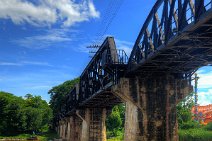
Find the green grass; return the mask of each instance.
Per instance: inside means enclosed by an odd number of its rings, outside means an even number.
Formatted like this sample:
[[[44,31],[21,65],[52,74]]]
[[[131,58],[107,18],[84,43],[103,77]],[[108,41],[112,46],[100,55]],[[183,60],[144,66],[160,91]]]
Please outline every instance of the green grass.
[[[195,128],[195,129],[179,130],[179,140],[182,141],[212,141],[212,131],[208,131],[201,128]]]
[[[58,133],[52,132],[47,132],[43,133],[39,135],[35,135],[38,139],[40,141],[47,141],[55,139],[53,138],[58,138],[60,137],[56,134]],[[12,136],[0,136],[0,139],[26,139],[32,136],[31,134],[18,134],[20,135]]]
[[[123,129],[121,130],[107,131],[107,141],[123,141],[124,139],[124,130]]]
[[[108,141],[123,141],[123,136],[117,136],[119,137],[116,137],[112,138],[106,140]]]
[[[39,140],[40,141],[46,141],[53,140],[55,138],[59,138],[59,135],[55,132],[49,132],[45,133],[41,135],[37,136]]]
[[[212,141],[212,131],[207,130],[204,128],[197,128],[193,129],[189,129],[183,130],[179,130],[179,140],[182,141]],[[110,137],[106,140],[109,141],[123,141],[124,139],[123,140],[123,135],[120,135],[116,137]]]
[[[30,137],[32,135],[28,134],[18,134],[20,135],[10,136],[0,136],[0,139],[25,139]]]

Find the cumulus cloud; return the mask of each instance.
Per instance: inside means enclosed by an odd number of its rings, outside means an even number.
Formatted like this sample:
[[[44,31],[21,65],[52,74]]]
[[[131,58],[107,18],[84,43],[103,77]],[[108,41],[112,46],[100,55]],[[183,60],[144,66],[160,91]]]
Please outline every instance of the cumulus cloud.
[[[98,18],[100,14],[99,13],[92,2],[93,1],[87,0],[77,3],[73,0],[38,0],[37,3],[33,3],[28,0],[0,0],[0,18],[5,19],[11,19],[13,23],[17,24],[28,23],[35,26],[47,26],[57,23],[55,22],[60,22],[64,26],[71,26],[78,22],[88,21],[91,18]]]
[[[201,70],[197,72],[199,77],[198,84],[198,88],[206,89],[211,88],[212,88],[212,68],[207,68],[206,66],[205,70],[210,70],[206,72],[202,70]]]

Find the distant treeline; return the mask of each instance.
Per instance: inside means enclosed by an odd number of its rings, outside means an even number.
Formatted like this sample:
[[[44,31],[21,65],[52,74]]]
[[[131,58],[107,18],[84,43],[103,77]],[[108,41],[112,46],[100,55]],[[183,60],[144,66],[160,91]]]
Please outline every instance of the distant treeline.
[[[48,130],[49,124],[52,118],[52,111],[47,102],[44,100],[39,96],[34,96],[30,94],[27,94],[24,98],[22,97],[18,97],[12,94],[4,92],[0,92],[0,135],[12,135],[24,133],[30,133],[30,134],[42,131]]]

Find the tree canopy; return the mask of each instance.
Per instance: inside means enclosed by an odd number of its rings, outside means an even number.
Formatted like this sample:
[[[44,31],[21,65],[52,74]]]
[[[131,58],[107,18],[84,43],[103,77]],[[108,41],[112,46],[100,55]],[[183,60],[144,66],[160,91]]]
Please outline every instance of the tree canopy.
[[[196,127],[200,124],[197,122],[196,122],[192,119],[192,115],[191,110],[194,105],[194,94],[192,93],[190,94],[183,99],[179,104],[178,102],[177,109],[177,114],[178,124],[180,129],[187,129]]]
[[[79,78],[74,78],[76,79],[66,81],[63,83],[57,86],[56,86],[49,90],[48,94],[50,94],[50,107],[51,107],[53,111],[53,115],[56,116],[56,114],[60,112],[62,104],[63,103],[65,102],[65,96],[69,94],[72,88],[74,88],[74,87],[78,82],[79,84]]]
[[[25,98],[15,96],[15,95],[8,93],[4,92],[0,92],[0,134],[7,135],[12,135],[22,133],[31,133],[34,131],[36,132],[41,131],[46,128],[48,128],[48,124],[50,123],[52,116],[52,111],[47,102],[44,100],[39,96],[34,96],[30,94],[26,94]]]

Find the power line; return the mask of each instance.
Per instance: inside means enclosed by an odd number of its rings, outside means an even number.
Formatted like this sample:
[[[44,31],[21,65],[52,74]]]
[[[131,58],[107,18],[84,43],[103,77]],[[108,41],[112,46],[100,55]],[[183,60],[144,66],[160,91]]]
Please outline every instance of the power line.
[[[96,50],[99,49],[95,47],[102,42],[104,38],[105,33],[107,32],[111,24],[116,16],[122,5],[124,1],[125,0],[111,0],[106,9],[103,15],[103,16],[102,20],[95,37],[97,38],[91,43],[92,45],[88,47],[91,48],[93,47],[91,46],[95,46],[92,51],[89,52],[95,52],[94,50],[98,51]]]

